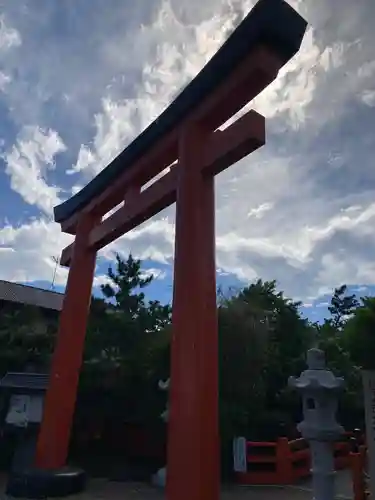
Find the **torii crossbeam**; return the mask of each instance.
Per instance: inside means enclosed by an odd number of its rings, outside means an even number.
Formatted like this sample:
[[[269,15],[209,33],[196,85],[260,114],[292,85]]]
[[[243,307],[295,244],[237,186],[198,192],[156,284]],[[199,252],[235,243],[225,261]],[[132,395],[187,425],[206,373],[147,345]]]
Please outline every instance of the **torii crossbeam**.
[[[114,161],[75,196],[55,208],[55,221],[61,224],[62,231],[75,235],[74,243],[63,250],[61,263],[70,267],[44,411],[37,447],[36,464],[38,468],[53,469],[62,467],[66,461],[87,323],[97,251],[176,201],[176,223],[172,331],[170,409],[168,452],[167,498],[171,500],[219,500],[218,365],[218,350],[215,261],[214,176],[261,146],[265,143],[265,119],[255,111],[249,111],[223,130],[218,130],[276,78],[280,68],[298,52],[306,29],[306,22],[284,0],[260,0],[253,9],[204,68],[165,111],[120,154]],[[145,184],[169,167],[169,172],[145,189]],[[121,207],[107,218],[102,217],[121,203]]]

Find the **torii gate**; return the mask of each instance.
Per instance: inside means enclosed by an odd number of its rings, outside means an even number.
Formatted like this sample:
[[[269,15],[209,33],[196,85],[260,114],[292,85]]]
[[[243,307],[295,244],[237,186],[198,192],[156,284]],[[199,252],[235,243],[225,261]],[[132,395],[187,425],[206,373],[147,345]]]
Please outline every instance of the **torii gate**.
[[[170,410],[168,452],[167,498],[171,500],[217,500],[219,496],[218,362],[217,319],[215,261],[214,176],[261,146],[265,143],[265,118],[254,111],[249,111],[222,131],[218,129],[275,79],[280,68],[298,52],[306,29],[306,22],[284,0],[260,0],[253,9],[199,74],[158,118],[143,132],[105,169],[76,195],[55,208],[55,221],[61,224],[62,231],[76,236],[74,243],[62,251],[61,264],[70,267],[44,411],[36,452],[36,466],[43,469],[56,469],[64,466],[67,456],[87,323],[97,251],[176,201],[176,223],[172,331]],[[170,165],[170,171],[150,186],[142,190],[143,186]],[[123,206],[103,221],[103,216],[123,201]]]

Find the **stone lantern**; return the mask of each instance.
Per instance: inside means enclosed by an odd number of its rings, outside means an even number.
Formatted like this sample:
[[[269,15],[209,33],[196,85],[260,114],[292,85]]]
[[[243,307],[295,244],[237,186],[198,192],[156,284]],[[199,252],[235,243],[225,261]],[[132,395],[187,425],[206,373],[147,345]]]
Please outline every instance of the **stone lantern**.
[[[298,425],[298,429],[304,438],[309,442],[311,453],[312,466],[313,498],[317,500],[334,500],[334,481],[335,475],[333,443],[343,434],[344,429],[336,420],[336,414],[338,403],[338,395],[344,385],[344,380],[335,376],[331,371],[326,368],[324,352],[314,347],[307,352],[307,368],[298,378],[290,376],[289,385],[301,393],[303,401],[303,412],[304,420]]]

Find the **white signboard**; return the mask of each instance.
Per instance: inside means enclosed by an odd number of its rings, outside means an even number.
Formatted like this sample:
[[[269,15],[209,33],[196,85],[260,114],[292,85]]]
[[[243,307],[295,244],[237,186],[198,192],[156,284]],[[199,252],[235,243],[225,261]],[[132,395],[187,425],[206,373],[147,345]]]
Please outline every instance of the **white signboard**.
[[[34,423],[39,423],[42,421],[43,409],[43,396],[41,395],[31,395],[30,398],[27,410],[28,420],[29,422]]]
[[[10,399],[9,409],[6,418],[6,423],[9,424],[20,427],[27,427],[28,423],[38,423],[42,421],[43,403],[43,395],[12,395]]]
[[[20,427],[26,427],[28,423],[28,408],[30,396],[26,395],[12,395],[10,399],[9,409],[6,418],[6,423]]]
[[[375,498],[375,371],[363,371],[363,376],[365,411],[366,433],[366,438],[368,451],[370,482],[370,493],[371,498]]]
[[[236,472],[247,473],[247,440],[243,437],[238,437],[233,439],[233,455],[234,471]]]

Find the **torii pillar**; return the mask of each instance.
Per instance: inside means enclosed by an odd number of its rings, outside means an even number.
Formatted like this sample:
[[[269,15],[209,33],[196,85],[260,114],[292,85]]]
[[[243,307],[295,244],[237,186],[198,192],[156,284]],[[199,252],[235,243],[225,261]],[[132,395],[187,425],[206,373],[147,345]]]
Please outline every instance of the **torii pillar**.
[[[194,499],[219,499],[219,463],[220,459],[218,417],[218,351],[216,289],[214,176],[203,173],[204,144],[208,140],[210,132],[196,125],[187,128],[182,132],[179,143],[179,155],[181,167],[176,210],[176,234],[173,307],[173,332],[171,358],[171,371],[169,431],[167,475],[167,498]]]
[[[218,365],[218,351],[215,258],[215,227],[214,176],[265,144],[265,119],[251,109],[235,121],[235,115],[276,78],[279,70],[299,49],[307,24],[284,0],[260,0],[215,56],[156,121],[152,124],[96,178],[78,194],[55,209],[55,220],[61,224],[62,230],[75,235],[75,242],[63,251],[62,264],[71,265],[51,371],[50,385],[46,397],[42,424],[37,447],[36,466],[42,469],[57,469],[64,466],[67,456],[83,350],[88,310],[97,251],[176,201],[176,226],[172,330],[170,403],[168,443],[167,496],[168,500],[218,500],[219,496]],[[171,171],[145,189],[140,188],[169,166]],[[123,206],[103,221],[103,216],[123,201]],[[231,125],[222,128],[231,119]]]

